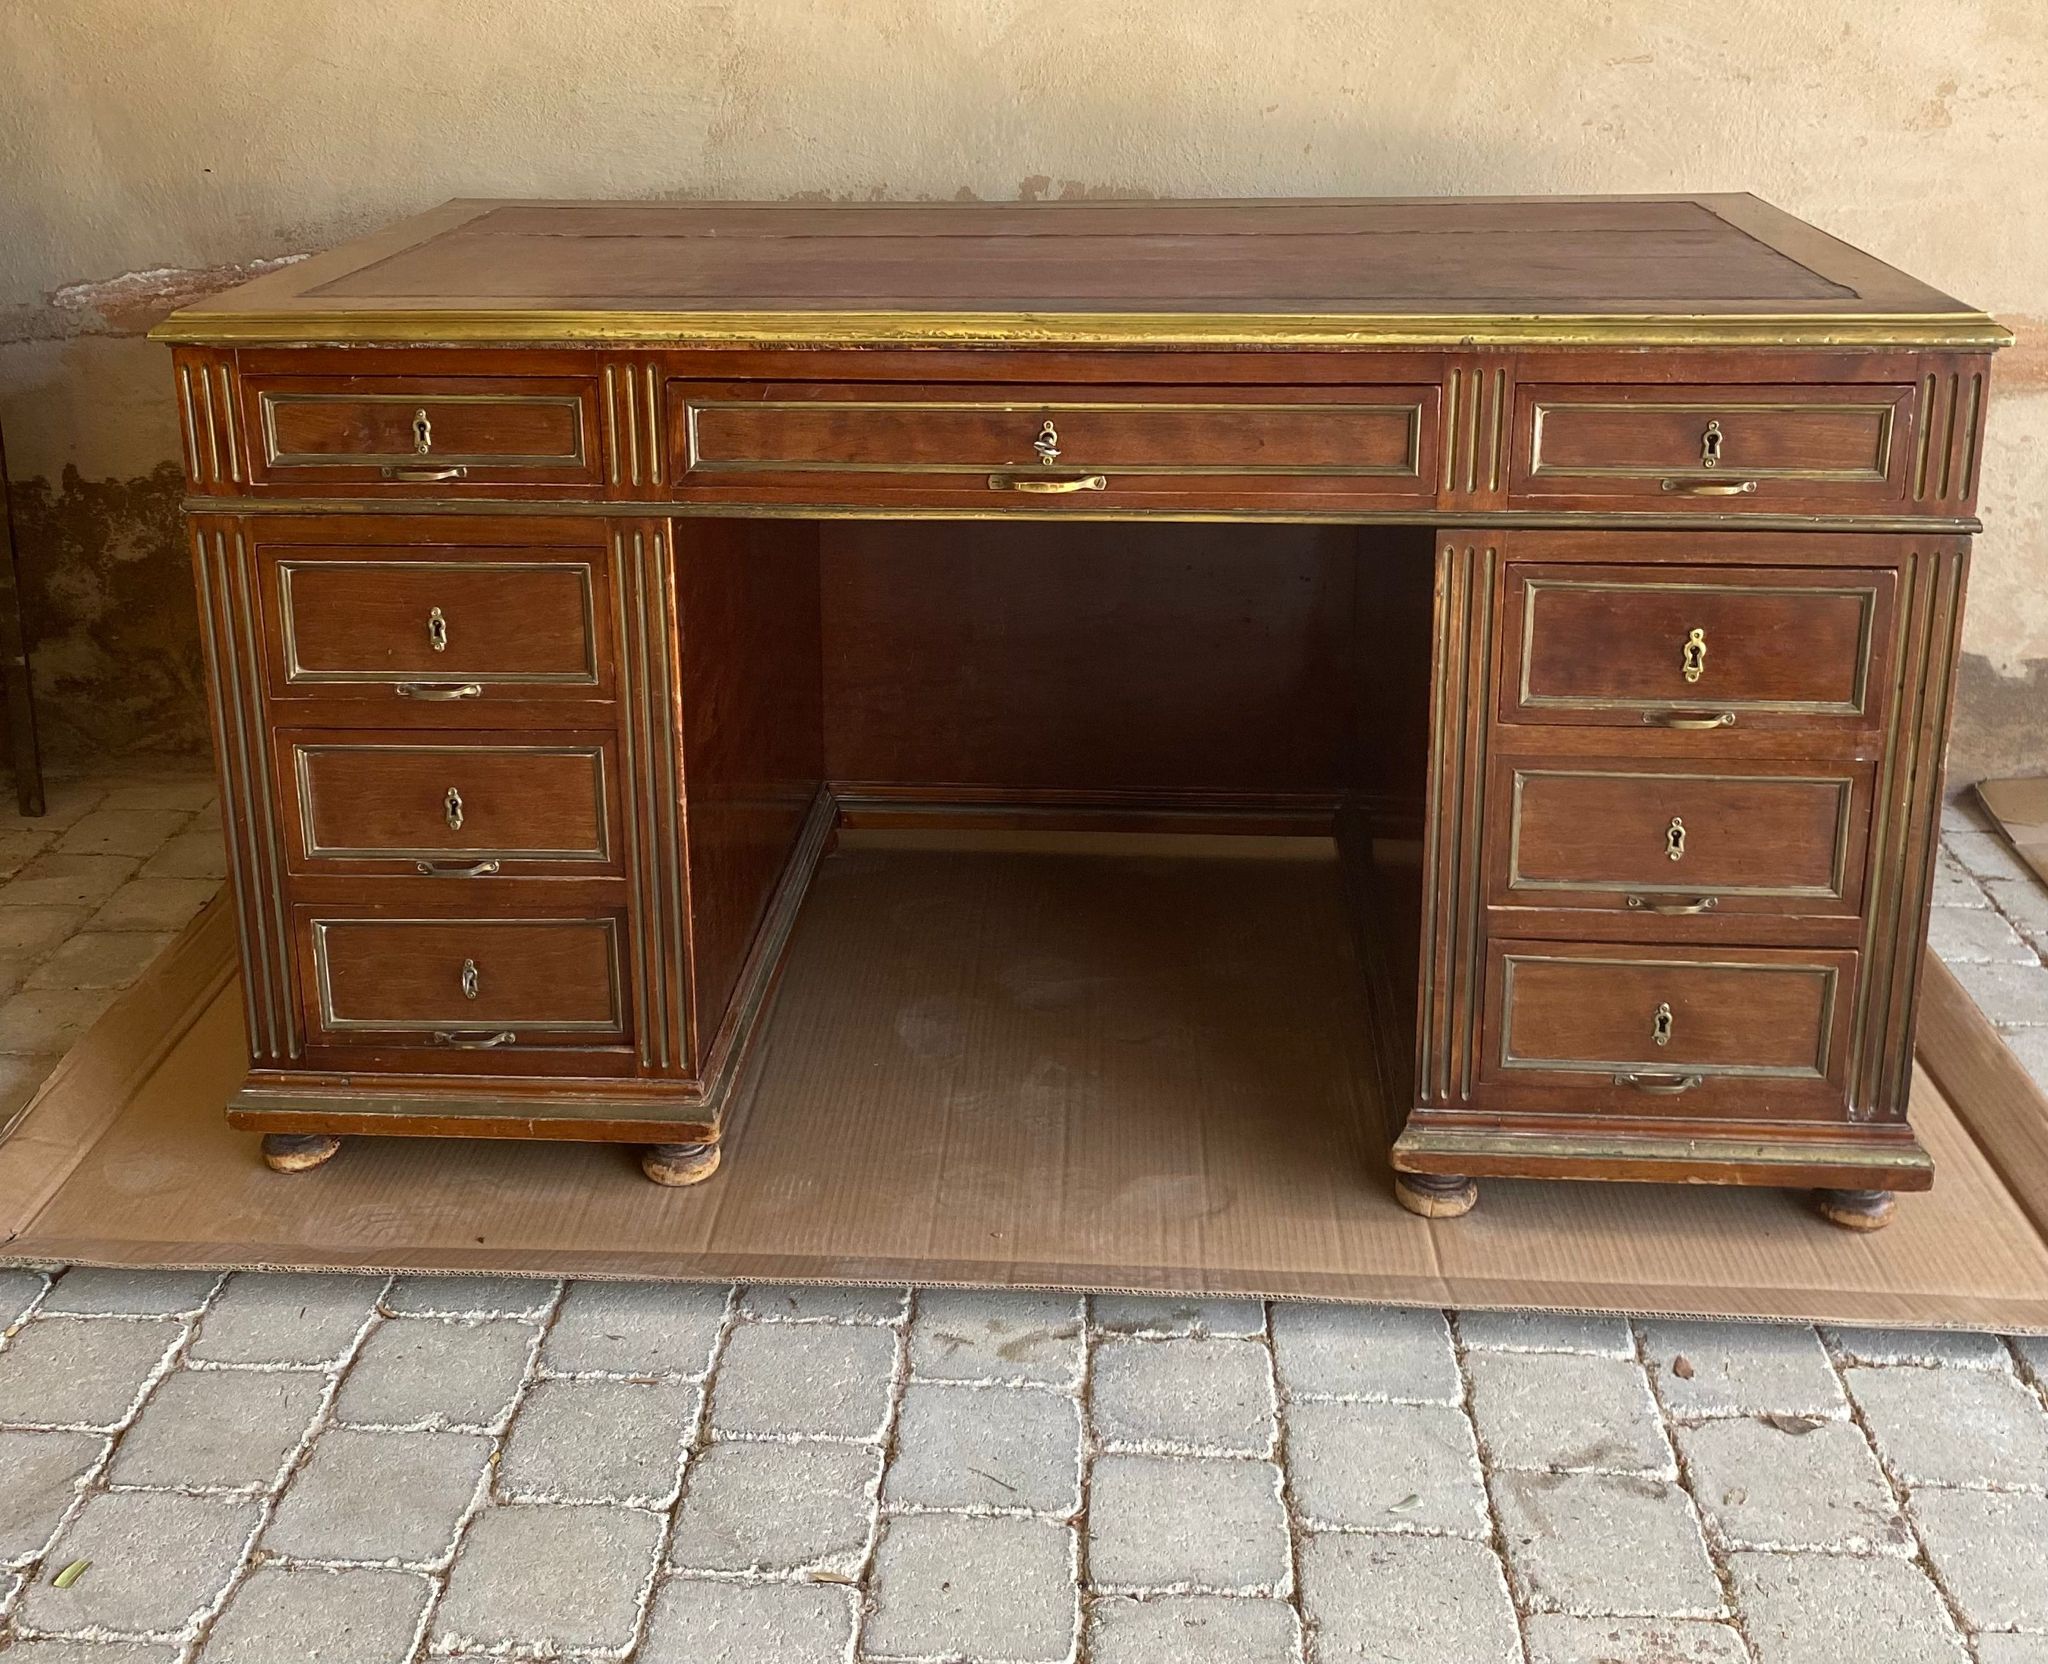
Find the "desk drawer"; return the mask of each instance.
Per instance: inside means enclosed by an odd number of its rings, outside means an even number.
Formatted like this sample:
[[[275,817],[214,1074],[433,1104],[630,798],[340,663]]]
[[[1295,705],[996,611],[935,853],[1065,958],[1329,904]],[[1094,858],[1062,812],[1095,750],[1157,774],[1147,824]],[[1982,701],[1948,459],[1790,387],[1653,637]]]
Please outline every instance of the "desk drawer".
[[[412,708],[534,699],[609,699],[608,576],[602,552],[595,549],[492,548],[463,546],[357,547],[278,544],[257,547],[274,650],[273,699],[331,698],[375,693],[405,699]]]
[[[1890,571],[1848,568],[1816,569],[1642,567],[1517,564],[1508,567],[1505,618],[1507,674],[1502,677],[1500,713],[1504,721],[1656,727],[1676,731],[1730,728],[1873,729],[1882,721],[1885,686],[1880,657],[1888,653],[1895,579]]]
[[[306,376],[257,372],[244,376],[244,394],[254,441],[250,472],[252,485],[391,496],[502,493],[507,486],[599,487],[600,473],[593,437],[598,431],[595,379],[575,376]]]
[[[1850,951],[1699,947],[1643,947],[1510,941],[1489,946],[1486,1021],[1480,1076],[1484,1099],[1502,1107],[1540,1107],[1625,1114],[1720,1115],[1749,1120],[1826,1117],[1846,1111],[1847,1032],[1858,956]]]
[[[1495,760],[1494,801],[1508,803],[1507,835],[1495,847],[1489,893],[1494,906],[1588,909],[1634,915],[1647,931],[1684,931],[1696,920],[1735,914],[1852,918],[1860,913],[1873,770],[1865,764],[1639,762],[1545,758]]]
[[[295,786],[292,847],[294,868],[302,872],[351,871],[457,877],[557,872],[590,877],[617,874],[608,764],[609,736],[478,735],[458,743],[425,743],[412,736],[284,731],[279,736],[281,775]]]
[[[1777,512],[1830,508],[1867,510],[1904,500],[1915,391],[1909,383],[1775,386],[1526,385],[1518,393],[1509,500],[1547,503],[1651,498],[1664,508]]]
[[[490,1057],[533,1047],[588,1046],[621,1042],[629,1031],[619,915],[556,918],[450,917],[355,917],[301,908],[302,947],[311,992],[308,1025],[315,1046],[425,1047],[454,1059]]]
[[[1232,389],[672,383],[673,473],[678,497],[732,500],[970,504],[976,508],[1109,510],[1136,505],[1370,500],[1433,503],[1438,389],[1432,385]]]

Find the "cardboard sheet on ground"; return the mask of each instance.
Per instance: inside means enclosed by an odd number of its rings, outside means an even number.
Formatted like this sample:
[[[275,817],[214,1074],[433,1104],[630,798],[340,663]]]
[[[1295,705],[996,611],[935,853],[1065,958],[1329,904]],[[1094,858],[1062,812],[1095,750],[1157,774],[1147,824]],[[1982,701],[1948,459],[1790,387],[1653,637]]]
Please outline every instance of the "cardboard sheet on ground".
[[[123,1265],[406,1269],[643,1278],[914,1282],[1263,1295],[1402,1304],[1608,1310],[2048,1331],[2048,1126],[2040,1099],[1935,965],[1913,1116],[1939,1167],[1932,1194],[1902,1197],[1894,1226],[1869,1237],[1827,1227],[1800,1193],[1693,1187],[1487,1181],[1478,1211],[1455,1222],[1414,1219],[1392,1201],[1386,1152],[1399,1119],[1374,1048],[1407,1040],[1376,1033],[1339,867],[1323,848],[1227,856],[1065,855],[927,846],[846,849],[820,869],[779,988],[767,1042],[732,1117],[722,1173],[696,1190],[664,1191],[641,1180],[631,1149],[589,1145],[357,1138],[316,1174],[276,1176],[221,1115],[244,1061],[230,919],[206,914],[73,1052],[0,1151],[0,1257]]]

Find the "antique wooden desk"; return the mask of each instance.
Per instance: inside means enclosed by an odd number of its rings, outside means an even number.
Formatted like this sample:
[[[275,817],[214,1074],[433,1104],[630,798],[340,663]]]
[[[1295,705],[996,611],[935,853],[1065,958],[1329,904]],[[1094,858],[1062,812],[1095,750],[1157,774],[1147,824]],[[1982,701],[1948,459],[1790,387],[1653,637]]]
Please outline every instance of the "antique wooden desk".
[[[662,1183],[705,1178],[809,877],[841,825],[896,821],[1333,830],[1345,848],[1420,839],[1420,905],[1389,926],[1420,951],[1401,1198],[1419,1213],[1462,1213],[1477,1174],[1815,1186],[1836,1222],[1871,1228],[1932,1172],[1906,1121],[1915,1002],[1991,351],[2009,339],[1989,318],[1748,197],[889,205],[456,202],[171,318],[195,561],[242,948],[252,1068],[230,1111],[281,1169],[316,1166],[350,1133],[630,1140]]]

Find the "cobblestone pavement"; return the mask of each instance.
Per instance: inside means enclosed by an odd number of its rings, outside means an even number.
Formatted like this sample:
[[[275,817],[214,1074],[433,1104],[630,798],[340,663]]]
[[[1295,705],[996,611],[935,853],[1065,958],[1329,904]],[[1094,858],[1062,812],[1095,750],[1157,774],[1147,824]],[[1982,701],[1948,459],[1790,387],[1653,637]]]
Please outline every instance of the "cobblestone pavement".
[[[0,1271],[0,1657],[8,1664],[380,1664],[429,1659],[633,1659],[638,1664],[812,1664],[894,1660],[1108,1664],[2048,1664],[2048,1341],[2004,1337],[989,1292],[655,1286],[484,1279],[73,1271]],[[0,821],[0,1046],[1,1124],[68,1043],[212,892],[220,865],[210,783],[169,770],[54,781],[50,821]],[[2048,1053],[2048,906],[1993,835],[1953,817],[1934,939],[2037,1072]]]

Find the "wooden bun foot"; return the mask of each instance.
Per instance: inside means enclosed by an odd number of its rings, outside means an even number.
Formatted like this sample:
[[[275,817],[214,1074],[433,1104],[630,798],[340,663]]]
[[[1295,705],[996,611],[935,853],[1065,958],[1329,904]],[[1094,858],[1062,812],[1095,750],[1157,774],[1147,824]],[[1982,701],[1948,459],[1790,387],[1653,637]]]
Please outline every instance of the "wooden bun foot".
[[[1405,1210],[1425,1218],[1457,1218],[1469,1212],[1477,1205],[1478,1189],[1475,1181],[1466,1176],[1400,1172],[1395,1175],[1395,1198]]]
[[[1824,1190],[1817,1191],[1818,1206],[1822,1216],[1837,1227],[1860,1232],[1871,1232],[1883,1229],[1891,1222],[1896,1206],[1894,1193],[1881,1190]]]
[[[320,1134],[273,1134],[264,1135],[262,1142],[262,1158],[266,1166],[279,1173],[303,1173],[322,1166],[341,1150],[342,1140],[339,1136]]]
[[[698,1184],[712,1177],[720,1165],[719,1144],[659,1144],[649,1147],[642,1153],[641,1164],[645,1177],[659,1186],[680,1187]]]

